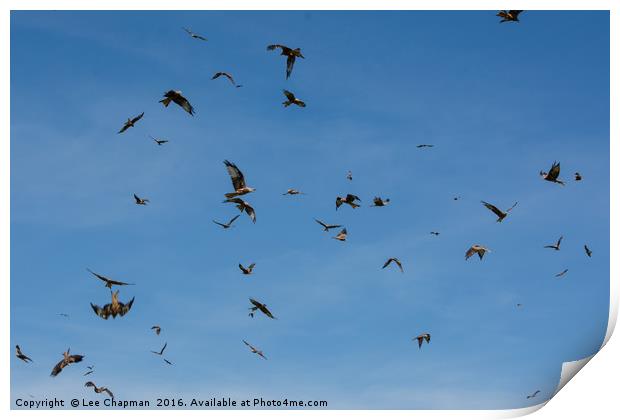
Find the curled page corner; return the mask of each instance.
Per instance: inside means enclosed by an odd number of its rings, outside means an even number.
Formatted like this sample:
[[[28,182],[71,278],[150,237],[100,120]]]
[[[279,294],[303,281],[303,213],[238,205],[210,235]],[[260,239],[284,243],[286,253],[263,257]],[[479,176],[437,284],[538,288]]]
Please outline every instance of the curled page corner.
[[[553,395],[554,396],[584,367],[594,356],[595,356],[596,353],[592,355],[585,358],[574,361],[566,362],[563,363],[559,382]]]

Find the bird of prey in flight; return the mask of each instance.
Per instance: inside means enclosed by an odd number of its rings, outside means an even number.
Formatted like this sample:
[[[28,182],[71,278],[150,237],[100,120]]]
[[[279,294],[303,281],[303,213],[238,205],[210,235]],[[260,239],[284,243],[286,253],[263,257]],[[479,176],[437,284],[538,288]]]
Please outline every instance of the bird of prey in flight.
[[[437,236],[441,233],[435,231],[431,231],[430,234]]]
[[[390,200],[389,198],[383,199],[381,197],[377,196],[373,198],[373,205],[372,203],[371,207],[379,207],[386,206],[388,203],[389,205]]]
[[[159,352],[158,352],[151,350],[151,352],[157,355],[163,355],[163,353],[167,346],[167,341]]]
[[[544,180],[559,184],[563,186],[565,185],[563,181],[561,181],[558,179],[560,172],[560,163],[554,161],[551,168],[548,172],[540,171],[540,175]]]
[[[111,316],[115,319],[117,315],[122,317],[129,312],[133,304],[135,297],[133,298],[126,304],[118,300],[118,295],[119,291],[118,290],[114,292],[111,291],[112,298],[112,302],[103,306],[103,308],[100,307],[91,303],[91,306],[94,312],[100,317],[106,320]]]
[[[88,271],[96,277],[105,282],[105,287],[112,289],[112,285],[117,286],[132,285],[136,285],[132,283],[127,283],[111,279],[99,274],[92,271],[88,268],[87,267],[87,271]]]
[[[347,235],[347,230],[348,229],[344,228],[332,239],[335,239],[341,241],[346,241]]]
[[[194,109],[187,99],[183,96],[181,91],[170,90],[164,93],[164,98],[158,102],[162,103],[167,108],[171,101],[172,101],[184,109],[188,113],[193,116],[194,114]]]
[[[568,271],[568,269],[566,269],[561,272],[555,275],[555,277],[561,277],[565,275]]]
[[[287,107],[293,104],[298,106],[301,107],[306,107],[306,106],[305,102],[299,99],[291,92],[287,90],[283,90],[284,95],[286,96],[287,100],[282,103],[285,107]]]
[[[86,382],[84,386],[87,387],[92,387],[97,394],[102,393],[107,393],[111,398],[115,398],[113,394],[108,388],[104,387],[97,387],[93,382],[89,381],[87,382]]]
[[[294,64],[297,57],[305,59],[301,52],[300,48],[292,49],[283,45],[278,44],[275,44],[267,46],[267,50],[272,51],[278,48],[282,50],[280,55],[287,56],[286,75],[286,79],[288,79],[293,69]]]
[[[419,348],[420,349],[424,340],[426,340],[427,343],[430,343],[431,336],[430,333],[423,333],[414,338],[413,339],[413,340],[417,340]]]
[[[212,80],[216,79],[222,76],[226,77],[236,88],[239,88],[243,86],[241,85],[236,84],[231,74],[230,74],[226,72],[218,72],[213,75]]]
[[[564,236],[561,236],[554,245],[550,245],[544,246],[544,248],[548,248],[553,249],[557,251],[561,250],[560,249],[560,245],[562,241],[563,237]]]
[[[592,252],[588,247],[587,245],[584,245],[584,248],[586,253],[588,257],[591,257],[592,253]]]
[[[431,144],[430,144],[420,144],[415,147],[420,148],[430,148],[435,146]]]
[[[253,346],[249,343],[247,341],[243,340],[243,343],[247,346],[248,346],[251,352],[258,355],[259,356],[266,360],[267,360],[262,351]]]
[[[82,376],[86,376],[93,373],[94,371],[94,365],[90,366],[87,366],[87,370],[89,370]]]
[[[349,170],[347,173],[347,174],[346,178],[350,181],[352,181],[353,180],[352,171]]]
[[[274,319],[276,319],[269,310],[266,305],[252,298],[248,298],[253,306],[250,309],[249,317],[254,317],[254,312],[258,310],[259,310],[268,317]]]
[[[196,39],[204,41],[207,41],[207,38],[206,38],[191,31],[191,30],[184,27],[181,29],[184,29],[186,33],[193,38]]]
[[[347,204],[351,206],[352,208],[356,208],[360,206],[356,201],[361,201],[361,200],[358,196],[351,194],[347,194],[345,198],[338,196],[336,199],[336,209],[337,209],[343,204]]]
[[[158,139],[152,136],[149,136],[157,145],[161,146],[166,143],[169,142],[168,140]]]
[[[490,250],[485,247],[481,245],[472,245],[467,251],[465,257],[466,261],[468,259],[475,254],[479,254],[478,255],[481,261],[482,260],[484,255],[486,252],[490,252]]]
[[[155,330],[153,331],[157,334],[155,335],[160,335],[161,331],[161,327],[158,325],[156,325],[151,327],[151,330]]]
[[[247,202],[238,197],[234,197],[236,198],[229,198],[225,200],[224,199],[224,203],[235,203],[237,207],[241,212],[245,211],[248,216],[250,217],[254,224],[256,221],[256,216],[254,208]]]
[[[582,179],[582,177],[580,173],[579,172],[575,172],[574,177],[575,177],[575,181],[581,181]]]
[[[135,200],[135,204],[140,205],[147,205],[150,201],[149,199],[141,198],[134,193],[133,195]]]
[[[314,219],[316,222],[322,226],[324,231],[327,232],[331,229],[339,228],[343,226],[341,225],[333,225],[327,224],[317,219]]]
[[[251,263],[247,268],[245,267],[241,264],[238,265],[240,269],[244,275],[248,275],[252,274],[254,268],[256,264],[255,263]]]
[[[539,392],[540,394],[540,390],[536,390],[533,394],[527,396],[526,399],[534,398],[536,397]]]
[[[286,192],[281,195],[304,195],[306,194],[302,192],[292,188],[288,188]]]
[[[66,318],[69,318],[69,314],[64,313],[60,313],[56,315],[61,316],[62,316]]]
[[[401,272],[404,272],[402,265],[402,264],[399,260],[399,259],[392,257],[391,257],[383,264],[382,269],[386,268],[389,265],[393,262],[398,266]]]
[[[72,355],[70,353],[70,349],[63,353],[63,359],[55,365],[51,373],[51,376],[55,377],[66,367],[70,364],[74,363],[78,363],[82,361],[84,357],[83,355],[76,355],[78,354]]]
[[[213,223],[223,227],[224,229],[228,229],[232,227],[232,223],[241,215],[237,215],[234,217],[227,223],[226,224],[218,222],[214,220],[213,219]]]
[[[512,207],[511,207],[504,212],[495,206],[491,204],[484,201],[481,201],[484,206],[498,216],[497,222],[502,222],[503,220],[508,214],[518,203],[519,202],[515,202]]]
[[[518,19],[519,14],[523,12],[522,10],[502,10],[498,12],[496,16],[500,17],[503,19],[498,23],[509,22],[519,22],[519,17]]]
[[[133,127],[134,127],[135,123],[141,119],[143,117],[144,113],[143,111],[141,114],[133,118],[128,118],[127,123],[126,121],[123,127],[122,127],[118,133],[119,134],[125,132],[128,128]]]
[[[17,345],[15,346],[16,350],[16,357],[25,362],[26,363],[32,362],[32,359],[24,354],[21,350],[21,349],[19,345]]]
[[[250,193],[255,191],[255,188],[249,187],[247,185],[243,174],[235,164],[227,160],[223,160],[225,165],[232,182],[234,190],[234,192],[225,194],[225,198],[231,198]]]

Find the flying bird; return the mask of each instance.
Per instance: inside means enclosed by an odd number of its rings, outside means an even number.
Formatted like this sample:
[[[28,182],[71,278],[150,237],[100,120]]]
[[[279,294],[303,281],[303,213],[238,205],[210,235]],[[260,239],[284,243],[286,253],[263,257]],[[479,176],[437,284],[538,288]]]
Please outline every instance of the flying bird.
[[[554,161],[551,168],[548,173],[543,171],[540,171],[540,175],[544,180],[559,184],[564,186],[565,185],[563,181],[558,180],[558,179],[560,172],[560,163]]]
[[[503,10],[498,12],[496,16],[500,17],[503,19],[498,23],[509,22],[519,22],[519,17],[518,19],[519,14],[523,12],[522,10]]]
[[[164,93],[164,98],[158,102],[162,103],[167,108],[171,101],[182,107],[186,112],[193,116],[194,114],[194,109],[187,99],[183,96],[181,91],[176,91],[170,90]]]
[[[401,272],[404,272],[401,262],[400,263],[399,259],[392,257],[391,257],[383,264],[382,269],[386,268],[389,265],[393,262],[398,266]]]
[[[371,207],[377,207],[386,206],[388,203],[389,205],[390,200],[389,198],[383,199],[381,197],[377,196],[375,196],[373,200],[373,205],[372,203]]]
[[[240,269],[244,275],[248,275],[252,274],[254,268],[256,264],[255,263],[251,263],[247,268],[245,267],[241,264],[238,265]]]
[[[286,96],[287,100],[282,103],[285,107],[287,107],[293,104],[298,106],[301,107],[306,107],[306,106],[305,102],[295,97],[294,93],[293,93],[287,90],[283,90],[284,95]]]
[[[543,247],[546,248],[550,248],[555,250],[558,251],[560,250],[560,245],[562,241],[563,237],[564,236],[561,236],[554,245],[548,245]]]
[[[420,144],[415,147],[420,148],[430,148],[435,146],[431,144],[430,144]]]
[[[331,229],[339,228],[343,226],[341,225],[333,225],[327,224],[317,219],[314,219],[316,222],[322,226],[324,231],[327,232]]]
[[[441,233],[439,232],[431,231],[430,234],[437,236]]]
[[[104,387],[97,387],[93,382],[89,381],[87,382],[86,382],[84,386],[87,387],[92,387],[97,394],[102,393],[107,393],[111,398],[115,398],[113,394],[108,388]]]
[[[169,142],[168,140],[158,139],[154,137],[150,136],[149,136],[157,145],[161,146],[166,143]]]
[[[264,355],[262,351],[256,348],[247,342],[248,341],[243,340],[243,343],[250,348],[250,351],[255,354],[256,354],[266,360],[267,359]]]
[[[141,198],[134,193],[133,195],[135,200],[135,204],[140,205],[147,205],[150,201],[149,199]]]
[[[207,41],[207,38],[204,37],[195,33],[189,29],[183,27],[182,29],[184,29],[186,33],[193,38],[196,39],[204,41]]]
[[[241,212],[245,211],[246,213],[251,219],[255,224],[256,220],[256,216],[254,208],[247,202],[238,197],[234,197],[236,198],[229,198],[226,200],[224,200],[224,203],[234,203],[238,206],[237,207]]]
[[[555,277],[561,277],[565,275],[568,271],[568,269],[566,269],[561,272],[555,275]]]
[[[253,307],[249,308],[250,310],[249,316],[254,318],[254,311],[259,310],[263,313],[268,317],[274,319],[276,319],[269,310],[266,305],[252,298],[249,298],[250,302],[252,303]]]
[[[347,235],[347,230],[348,229],[344,228],[332,239],[335,239],[341,241],[346,241]]]
[[[586,253],[588,257],[591,257],[592,253],[592,252],[588,247],[587,245],[584,245],[584,248]]]
[[[419,350],[420,349],[424,340],[426,340],[427,343],[430,343],[431,336],[430,333],[423,333],[414,338],[413,339],[413,340],[417,340],[419,346]]]
[[[158,325],[156,325],[151,327],[151,330],[155,330],[153,331],[157,334],[155,335],[160,335],[161,329],[162,328]]]
[[[88,271],[96,277],[105,282],[105,287],[112,289],[112,285],[117,286],[132,285],[136,285],[132,283],[127,283],[115,280],[108,278],[107,277],[94,272],[87,268],[87,272]]]
[[[128,118],[127,123],[126,121],[123,127],[122,127],[118,133],[119,134],[125,132],[128,128],[133,127],[134,127],[135,123],[141,119],[143,117],[144,113],[143,111],[141,114],[133,118]]]
[[[91,306],[94,312],[100,317],[106,320],[111,316],[115,319],[117,315],[122,317],[127,314],[130,310],[133,304],[135,297],[130,300],[127,304],[119,301],[118,298],[119,291],[118,290],[114,292],[111,291],[112,298],[112,302],[103,306],[103,308],[100,307],[91,303]]]
[[[267,46],[267,51],[272,51],[278,48],[282,50],[280,55],[287,56],[286,75],[286,79],[288,79],[293,69],[294,64],[297,57],[305,59],[301,52],[300,48],[292,49],[283,45],[275,44]]]
[[[306,194],[302,192],[292,188],[289,188],[286,192],[281,195],[304,195]]]
[[[351,206],[352,208],[356,208],[360,206],[361,205],[355,202],[357,201],[361,201],[361,200],[358,196],[351,194],[347,194],[345,198],[338,196],[336,199],[336,209],[337,209],[343,204],[347,204]]]
[[[234,217],[227,223],[226,224],[218,222],[214,220],[212,221],[216,224],[221,226],[225,229],[228,229],[232,227],[232,223],[241,215],[237,215]]]
[[[533,394],[527,396],[526,399],[534,398],[536,397],[539,392],[540,394],[540,390],[536,390]]]
[[[498,216],[497,222],[502,222],[503,220],[508,214],[518,203],[519,202],[515,202],[512,207],[511,207],[504,212],[495,206],[491,204],[484,201],[481,201],[484,206]]]
[[[582,177],[580,173],[579,172],[575,172],[574,177],[575,177],[575,181],[581,181],[582,179]]]
[[[353,179],[352,172],[349,170],[346,177],[349,181],[352,181]]]
[[[247,185],[243,174],[235,164],[227,160],[223,160],[229,175],[235,191],[231,193],[226,193],[225,196],[227,198],[232,198],[238,196],[247,194],[255,191],[255,188],[249,187]]]
[[[226,77],[236,88],[239,88],[243,86],[241,85],[236,84],[231,74],[230,74],[226,72],[218,72],[213,75],[212,80],[216,79],[222,76]]]
[[[82,361],[84,357],[83,355],[76,355],[78,354],[72,355],[70,353],[70,348],[65,352],[63,354],[63,359],[55,365],[51,373],[51,376],[55,377],[66,367],[70,364],[74,363],[78,363]]]
[[[482,260],[484,255],[486,252],[490,252],[490,250],[485,247],[481,245],[472,245],[467,251],[465,255],[465,259],[467,260],[468,259],[475,254],[479,254],[478,255],[481,261]]]
[[[69,318],[69,314],[64,313],[60,313],[56,315],[61,316],[62,316],[66,318]]]
[[[167,341],[159,352],[158,352],[151,350],[152,353],[162,356],[160,355],[163,355],[163,353],[167,346]]]
[[[93,373],[94,371],[94,365],[90,366],[87,366],[87,370],[89,370],[82,376],[86,376]]]
[[[26,363],[32,362],[32,359],[24,354],[21,350],[19,345],[17,345],[15,346],[16,350],[16,357],[25,362]]]

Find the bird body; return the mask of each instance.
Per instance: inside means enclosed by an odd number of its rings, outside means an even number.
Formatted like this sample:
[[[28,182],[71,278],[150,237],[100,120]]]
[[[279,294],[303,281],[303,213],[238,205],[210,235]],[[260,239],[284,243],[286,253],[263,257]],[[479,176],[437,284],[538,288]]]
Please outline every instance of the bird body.
[[[112,289],[112,285],[118,286],[131,285],[136,285],[132,283],[127,283],[120,281],[115,280],[108,278],[107,277],[94,272],[87,268],[87,272],[88,271],[96,277],[104,282],[105,282],[105,287]]]
[[[289,188],[286,192],[281,195],[302,195],[306,194],[302,192],[292,188]]]
[[[568,269],[566,269],[561,272],[555,275],[555,277],[561,277],[565,275],[568,271]]]
[[[168,140],[158,139],[154,137],[150,136],[149,136],[158,146],[162,146],[164,144],[168,142]]]
[[[245,267],[241,264],[239,264],[239,267],[242,272],[244,275],[248,275],[252,274],[254,268],[256,264],[255,263],[251,263],[247,268]]]
[[[100,317],[106,320],[111,316],[115,319],[117,315],[122,317],[127,314],[130,310],[133,304],[135,297],[130,300],[127,304],[119,301],[118,298],[119,291],[118,290],[114,292],[111,291],[112,299],[111,303],[106,304],[102,307],[100,307],[91,303],[91,306],[94,312]]]
[[[346,241],[347,235],[347,230],[348,229],[344,228],[332,239],[335,239],[341,241]]]
[[[561,250],[560,249],[560,245],[563,239],[563,236],[560,236],[560,237],[555,244],[551,245],[544,246],[544,248],[548,248],[553,249],[557,251]]]
[[[236,84],[231,74],[230,74],[226,72],[217,72],[212,76],[212,80],[216,79],[222,76],[226,77],[236,88],[239,88],[243,86],[241,85]]]
[[[584,245],[584,248],[586,253],[588,257],[591,257],[592,253],[592,252],[588,247],[587,245]]]
[[[135,204],[140,205],[147,205],[150,201],[149,199],[141,198],[134,193],[133,195],[135,200]]]
[[[533,394],[527,396],[526,399],[536,398],[534,397],[536,397],[539,392],[540,394],[540,390],[536,390]]]
[[[373,205],[372,203],[371,207],[379,207],[386,206],[388,203],[389,205],[390,200],[389,198],[383,199],[381,197],[377,196],[375,196],[373,200]]]
[[[355,195],[351,194],[347,194],[344,198],[339,196],[336,199],[336,209],[337,209],[343,204],[347,204],[353,208],[361,207],[359,206],[361,205],[355,202],[357,201],[361,201],[359,197]]]
[[[161,327],[158,325],[156,325],[151,327],[151,330],[155,330],[153,331],[157,334],[155,335],[160,335],[161,331]]]
[[[417,340],[419,348],[420,349],[424,340],[426,340],[427,343],[430,343],[431,336],[430,333],[423,333],[414,338],[414,340]]]
[[[259,310],[268,317],[274,319],[276,319],[273,315],[269,310],[266,305],[252,298],[249,298],[249,299],[253,306],[250,309],[249,307],[250,311],[249,316],[254,317],[254,312],[258,310]]]
[[[195,33],[189,29],[183,27],[182,29],[184,29],[188,34],[190,36],[195,39],[203,41],[207,41],[207,38],[203,36],[199,35]]]
[[[229,229],[229,228],[233,227],[232,224],[239,216],[240,215],[237,215],[234,217],[227,223],[226,224],[218,222],[214,220],[212,221],[216,224],[221,226],[225,229]]]
[[[262,351],[253,346],[249,343],[247,341],[243,340],[243,343],[247,346],[248,346],[251,352],[258,355],[259,356],[266,360],[267,359],[264,355]]]
[[[519,17],[518,19],[519,14],[523,12],[522,10],[503,10],[498,12],[496,16],[501,17],[502,17],[502,20],[498,23],[511,22],[519,22]]]

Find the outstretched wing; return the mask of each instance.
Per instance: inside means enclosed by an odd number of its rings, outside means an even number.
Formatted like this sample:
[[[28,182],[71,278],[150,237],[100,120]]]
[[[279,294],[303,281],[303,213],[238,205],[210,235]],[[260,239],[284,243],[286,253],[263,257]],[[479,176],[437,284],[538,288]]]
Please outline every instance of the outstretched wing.
[[[390,258],[383,264],[382,269],[386,268],[393,260],[394,259]]]
[[[193,107],[185,97],[178,93],[174,96],[173,101],[179,105],[187,112],[191,115],[193,116],[194,114],[194,109]]]
[[[466,251],[465,258],[466,260],[470,258],[472,256],[477,252],[474,248],[475,247],[471,247]]]
[[[243,174],[235,164],[227,160],[224,160],[224,163],[231,179],[234,189],[238,190],[246,187],[245,179]]]
[[[132,306],[135,298],[134,296],[128,303],[120,305],[120,315],[123,316],[127,313],[128,313]]]
[[[353,194],[347,194],[346,199],[346,201],[351,202],[355,200],[361,201],[361,199],[357,196]]]
[[[295,99],[295,95],[291,92],[287,90],[283,90],[284,95],[286,96],[289,101],[293,102]]]
[[[288,54],[287,59],[286,77],[287,79],[291,76],[290,75],[292,72],[296,57],[294,56],[296,55],[289,55]]]
[[[250,204],[245,203],[244,207],[245,211],[254,223],[256,222],[256,216],[254,208],[249,205]]]
[[[114,396],[112,392],[107,388],[105,388],[105,387],[101,389],[101,392],[105,392],[106,393],[112,398],[114,398]]]
[[[100,317],[104,319],[108,319],[109,315],[110,315],[108,310],[107,309],[107,305],[102,308],[96,305],[91,303],[91,306],[94,312]]]
[[[55,365],[50,375],[54,377],[58,375],[67,364],[64,359],[63,359]]]
[[[289,49],[289,48],[283,45],[277,44],[271,44],[273,45],[268,45],[267,48],[268,51],[271,51],[276,49],[279,48],[284,52],[284,51]]]
[[[504,213],[499,209],[495,206],[491,204],[484,201],[481,201],[485,207],[492,211],[495,214],[499,217],[503,217],[504,215]]]
[[[240,216],[238,215],[237,215],[231,219],[228,224],[229,226],[233,224],[232,223]]]
[[[558,176],[559,178],[560,170],[560,163],[558,162],[554,162],[548,174],[547,173],[547,178],[553,180],[557,180]]]
[[[135,117],[130,121],[133,123],[134,123],[141,119],[143,117],[144,113],[143,111],[141,114]]]

